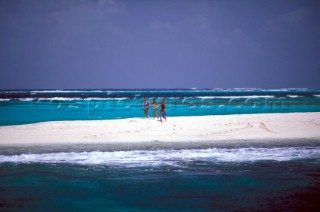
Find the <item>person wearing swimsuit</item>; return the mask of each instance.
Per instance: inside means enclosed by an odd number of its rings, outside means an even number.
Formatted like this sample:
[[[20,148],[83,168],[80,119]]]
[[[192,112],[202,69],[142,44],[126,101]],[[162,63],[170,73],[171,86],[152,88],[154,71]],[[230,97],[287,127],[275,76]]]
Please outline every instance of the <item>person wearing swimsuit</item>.
[[[162,116],[162,117],[161,117],[160,118],[161,123],[162,122],[162,118],[163,117],[165,119],[165,121],[167,121],[166,114],[166,105],[163,97],[161,104],[161,111],[160,112]]]
[[[152,100],[151,106],[152,105],[153,106],[154,114],[154,118],[156,118],[157,117],[158,119],[157,112],[157,107],[158,103],[156,101],[154,97]]]
[[[149,107],[149,103],[147,99],[148,98],[144,98],[144,102],[143,106],[145,115],[147,118],[149,117],[148,112]]]

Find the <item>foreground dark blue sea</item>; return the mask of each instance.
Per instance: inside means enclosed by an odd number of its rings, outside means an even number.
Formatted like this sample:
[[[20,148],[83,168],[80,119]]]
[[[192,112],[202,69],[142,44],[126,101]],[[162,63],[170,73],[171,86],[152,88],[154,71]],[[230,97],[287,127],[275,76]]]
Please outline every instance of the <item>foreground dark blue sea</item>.
[[[230,144],[196,143],[188,142],[184,144],[172,143],[117,144],[102,144],[23,146],[9,146],[1,147],[0,154],[0,209],[7,210],[57,211],[61,210],[70,211],[212,211],[313,211],[319,210],[320,184],[320,150],[319,139],[290,141],[258,141],[262,143]]]
[[[219,142],[194,142],[190,139],[182,143],[147,142],[132,144],[125,143],[109,144],[46,144],[28,145],[8,144],[0,146],[0,211],[116,211],[320,211],[320,138],[292,140],[261,140],[238,142],[234,140]],[[257,113],[320,112],[320,90],[294,89],[266,90],[256,89],[210,89],[204,90],[188,89],[186,90],[110,90],[88,91],[1,91],[0,112],[0,122],[2,126],[58,120],[84,120],[126,118],[143,116],[141,107],[142,97],[156,97],[159,101],[163,96],[168,104],[168,116],[212,115]]]

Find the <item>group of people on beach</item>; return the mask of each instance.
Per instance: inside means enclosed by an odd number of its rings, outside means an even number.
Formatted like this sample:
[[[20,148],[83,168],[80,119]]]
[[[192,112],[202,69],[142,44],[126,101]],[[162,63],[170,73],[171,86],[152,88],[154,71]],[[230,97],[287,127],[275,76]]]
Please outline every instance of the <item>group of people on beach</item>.
[[[164,118],[166,122],[167,121],[166,112],[166,106],[164,98],[162,98],[161,104],[161,108],[159,114],[157,114],[157,111],[158,103],[157,103],[155,98],[153,98],[151,104],[153,106],[154,118],[160,118],[161,123],[162,122],[162,118]],[[149,107],[150,105],[148,101],[148,98],[144,98],[144,101],[143,106],[145,115],[148,119],[149,116],[148,111],[149,111]]]

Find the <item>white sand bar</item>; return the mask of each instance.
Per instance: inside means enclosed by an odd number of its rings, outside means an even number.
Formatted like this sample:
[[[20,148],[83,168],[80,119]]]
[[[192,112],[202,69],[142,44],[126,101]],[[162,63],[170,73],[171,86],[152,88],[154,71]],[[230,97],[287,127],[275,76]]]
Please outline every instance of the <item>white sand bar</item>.
[[[55,143],[93,143],[102,142],[106,143],[127,142],[143,142],[148,141],[171,142],[196,141],[212,141],[249,140],[276,139],[320,138],[320,112],[315,113],[295,113],[261,114],[229,115],[204,116],[182,117],[169,117],[167,122],[161,122],[153,119],[139,118],[134,118],[114,120],[92,121],[61,121],[47,122],[32,124],[0,127],[0,144]]]

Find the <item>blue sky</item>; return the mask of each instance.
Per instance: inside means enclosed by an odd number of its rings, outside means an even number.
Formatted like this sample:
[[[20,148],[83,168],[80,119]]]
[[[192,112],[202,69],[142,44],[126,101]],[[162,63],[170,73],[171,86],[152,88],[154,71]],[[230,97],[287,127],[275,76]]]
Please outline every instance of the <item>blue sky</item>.
[[[270,0],[266,1],[254,0],[231,1],[199,0],[86,0],[0,0],[0,64],[1,70],[0,89],[59,89],[132,88],[237,88],[241,87],[272,88],[296,87],[313,88],[320,88],[320,1]]]

